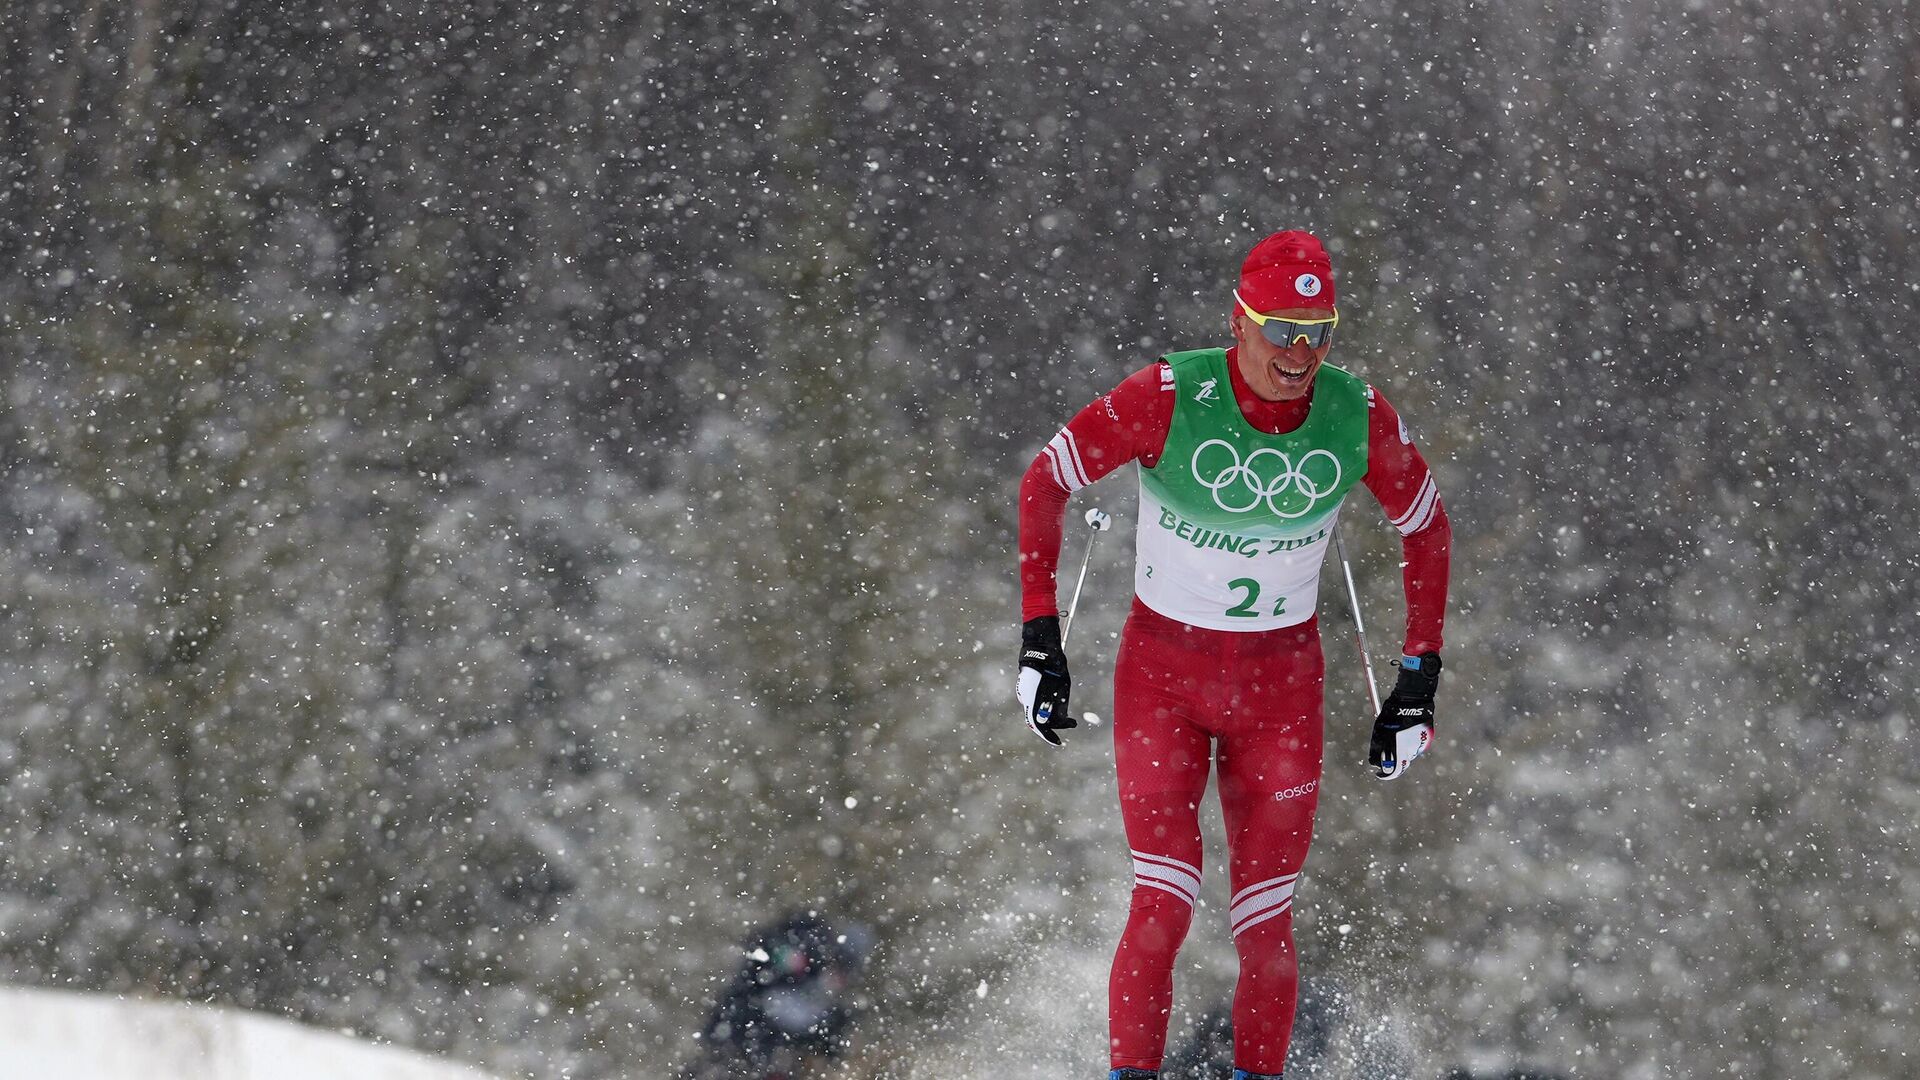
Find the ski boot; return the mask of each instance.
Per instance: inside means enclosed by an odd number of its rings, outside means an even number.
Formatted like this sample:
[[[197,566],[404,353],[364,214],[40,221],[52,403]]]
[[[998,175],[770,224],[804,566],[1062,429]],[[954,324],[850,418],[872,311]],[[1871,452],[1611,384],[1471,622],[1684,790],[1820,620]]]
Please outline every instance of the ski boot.
[[[1159,1075],[1158,1071],[1133,1068],[1117,1068],[1110,1071],[1108,1080],[1158,1080]]]

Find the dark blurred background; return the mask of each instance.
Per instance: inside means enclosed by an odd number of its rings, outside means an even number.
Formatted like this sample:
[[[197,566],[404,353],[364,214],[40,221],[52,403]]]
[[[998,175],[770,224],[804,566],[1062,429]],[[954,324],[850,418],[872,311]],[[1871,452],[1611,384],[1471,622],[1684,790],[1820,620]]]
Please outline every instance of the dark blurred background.
[[[1367,713],[1338,590],[1323,589],[1330,671],[1328,784],[1297,922],[1304,964],[1355,989],[1355,1008],[1424,1068],[1543,1066],[1587,1076],[1907,1076],[1920,989],[1920,765],[1910,751],[1919,515],[1913,455],[1920,20],[1907,2],[1024,3],[305,3],[7,0],[0,47],[0,978],[237,1004],[466,1057],[505,1074],[612,1077],[689,1059],[756,926],[798,909],[872,928],[846,1075],[1095,1075],[1104,1064],[1104,967],[1128,874],[1102,728],[1048,753],[1014,709],[1016,479],[1070,413],[1164,350],[1222,343],[1239,258],[1268,231],[1313,228],[1333,251],[1345,314],[1334,358],[1390,396],[1432,459],[1457,532],[1440,753],[1392,787],[1361,776]],[[1084,703],[1103,713],[1130,553],[1111,542],[1097,556],[1073,657]],[[1349,539],[1382,658],[1398,643],[1397,543],[1368,503],[1349,511]],[[1186,955],[1175,1040],[1225,993],[1232,967],[1216,878]],[[1082,493],[1131,522],[1130,482]]]

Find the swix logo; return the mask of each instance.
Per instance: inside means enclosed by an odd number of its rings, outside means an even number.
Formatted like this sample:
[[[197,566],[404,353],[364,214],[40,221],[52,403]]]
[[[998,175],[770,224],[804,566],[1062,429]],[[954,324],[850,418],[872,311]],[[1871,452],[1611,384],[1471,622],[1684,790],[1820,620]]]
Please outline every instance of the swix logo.
[[[1217,379],[1209,378],[1202,382],[1194,396],[1195,402],[1209,402],[1217,400],[1216,389]]]
[[[1316,779],[1294,787],[1277,792],[1274,796],[1274,801],[1283,801],[1303,796],[1314,792],[1317,788],[1319,781]]]

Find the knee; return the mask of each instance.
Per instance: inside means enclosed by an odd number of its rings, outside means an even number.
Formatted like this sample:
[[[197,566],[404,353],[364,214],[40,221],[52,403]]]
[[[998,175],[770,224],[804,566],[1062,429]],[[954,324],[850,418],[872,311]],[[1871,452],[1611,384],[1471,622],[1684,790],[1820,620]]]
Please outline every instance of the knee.
[[[1200,883],[1198,867],[1187,862],[1135,851],[1134,856],[1135,873],[1129,909],[1129,933],[1139,945],[1166,950],[1177,949],[1189,929]]]
[[[1135,884],[1129,908],[1128,932],[1138,946],[1162,952],[1176,951],[1184,941],[1192,922],[1192,908],[1186,901],[1158,889]]]
[[[1245,930],[1235,936],[1234,941],[1242,979],[1251,984],[1270,986],[1290,986],[1298,979],[1298,962],[1291,932],[1291,921],[1289,915],[1282,915]]]
[[[1236,947],[1243,959],[1263,958],[1279,953],[1291,953],[1291,913],[1298,872],[1268,879],[1246,887],[1235,894],[1230,904],[1229,913]]]

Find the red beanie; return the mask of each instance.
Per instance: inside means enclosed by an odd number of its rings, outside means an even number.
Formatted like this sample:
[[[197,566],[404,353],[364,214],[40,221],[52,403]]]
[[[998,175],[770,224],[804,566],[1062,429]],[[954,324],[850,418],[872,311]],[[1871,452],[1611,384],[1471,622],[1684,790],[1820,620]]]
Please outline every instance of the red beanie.
[[[1329,257],[1318,239],[1306,231],[1290,230],[1273,234],[1258,243],[1245,258],[1240,275],[1238,293],[1254,311],[1261,313],[1300,308],[1333,309],[1336,303],[1336,291]]]

